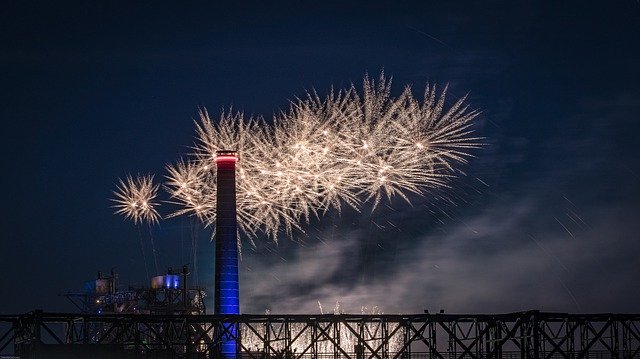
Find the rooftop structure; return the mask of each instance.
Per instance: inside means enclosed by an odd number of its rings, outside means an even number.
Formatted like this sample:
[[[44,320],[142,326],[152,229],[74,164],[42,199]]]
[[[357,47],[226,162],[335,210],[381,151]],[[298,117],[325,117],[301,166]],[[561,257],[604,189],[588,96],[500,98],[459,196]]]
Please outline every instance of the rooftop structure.
[[[86,282],[82,291],[76,292],[68,292],[62,295],[71,301],[82,314],[161,314],[205,314],[204,298],[206,294],[202,288],[196,287],[188,287],[187,282],[189,271],[188,266],[183,266],[181,272],[175,273],[170,267],[165,275],[152,277],[149,287],[135,287],[131,286],[123,290],[118,288],[118,274],[111,271],[111,275],[106,276],[99,272],[96,279]]]

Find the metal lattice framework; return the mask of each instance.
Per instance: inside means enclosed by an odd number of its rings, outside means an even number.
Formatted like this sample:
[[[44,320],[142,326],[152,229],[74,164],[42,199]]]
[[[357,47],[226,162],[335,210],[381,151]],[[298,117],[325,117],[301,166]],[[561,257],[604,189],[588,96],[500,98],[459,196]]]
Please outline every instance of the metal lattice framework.
[[[62,294],[82,313],[102,313],[106,314],[123,313],[168,314],[173,313],[178,314],[205,314],[205,307],[204,298],[206,294],[203,289],[196,287],[185,290],[181,288],[160,288],[156,289],[150,288],[132,288],[128,290],[107,294],[91,292],[70,292]]]
[[[38,353],[45,353],[47,348],[64,347],[72,354],[72,349],[110,347],[111,357],[141,358],[154,357],[187,358],[216,358],[223,340],[236,339],[241,358],[518,358],[640,358],[640,315],[616,314],[564,314],[533,311],[495,315],[422,314],[414,315],[186,315],[107,315],[55,314],[36,311],[24,315],[0,317],[0,354],[14,348],[15,355],[39,358]]]

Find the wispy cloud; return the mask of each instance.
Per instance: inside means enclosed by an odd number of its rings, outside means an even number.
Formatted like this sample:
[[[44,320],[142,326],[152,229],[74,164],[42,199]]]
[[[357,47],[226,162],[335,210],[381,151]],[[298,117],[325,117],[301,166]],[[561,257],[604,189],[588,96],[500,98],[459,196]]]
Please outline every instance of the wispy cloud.
[[[600,208],[598,212],[582,214],[592,220],[587,224],[571,217],[579,215],[567,205],[567,216],[559,218],[547,210],[547,203],[535,200],[535,195],[518,200],[506,200],[487,207],[464,221],[452,224],[446,232],[432,233],[417,239],[404,238],[395,261],[382,262],[375,279],[358,272],[362,258],[357,255],[367,234],[356,230],[345,234],[342,239],[315,243],[304,247],[297,247],[286,262],[267,256],[246,257],[243,263],[243,312],[261,312],[267,309],[279,313],[319,312],[318,301],[323,304],[325,311],[339,301],[348,312],[359,312],[362,306],[376,306],[389,313],[444,309],[449,312],[504,312],[531,309],[577,312],[592,311],[635,311],[640,297],[638,275],[640,271],[635,264],[634,255],[640,248],[636,240],[626,237],[626,231],[633,219],[610,208]],[[566,234],[570,227],[574,236]]]

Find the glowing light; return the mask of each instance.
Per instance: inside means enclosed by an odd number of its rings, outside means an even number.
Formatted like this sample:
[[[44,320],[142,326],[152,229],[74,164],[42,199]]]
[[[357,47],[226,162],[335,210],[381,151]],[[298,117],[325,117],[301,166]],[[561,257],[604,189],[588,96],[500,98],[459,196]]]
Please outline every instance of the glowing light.
[[[431,189],[446,186],[454,174],[454,165],[467,162],[471,149],[479,148],[479,138],[473,136],[472,120],[478,115],[465,104],[466,98],[459,99],[449,107],[445,106],[446,87],[439,94],[434,86],[427,85],[423,101],[416,99],[408,87],[396,98],[390,95],[391,82],[382,75],[376,82],[365,76],[363,92],[359,93],[354,87],[332,92],[324,99],[313,93],[292,103],[290,109],[276,116],[271,125],[260,118],[245,118],[242,113],[222,113],[218,120],[212,120],[206,110],[201,111],[201,121],[196,124],[196,141],[192,157],[168,166],[165,186],[173,202],[181,207],[169,216],[188,214],[196,215],[205,225],[215,225],[216,193],[216,170],[214,162],[239,160],[234,156],[215,156],[218,150],[235,150],[241,159],[235,166],[240,174],[237,179],[237,211],[239,228],[250,237],[262,232],[275,239],[281,230],[289,233],[314,216],[318,216],[330,209],[338,210],[345,205],[358,209],[366,202],[371,202],[374,209],[383,200],[398,196],[409,202],[409,194],[425,195]],[[132,203],[142,203],[135,185],[122,184],[121,206],[118,212],[137,221],[143,218],[156,220],[157,216],[150,197],[146,211],[135,207]]]
[[[115,213],[124,215],[127,218],[132,220],[136,223],[145,221],[149,223],[158,223],[160,216],[156,209],[157,204],[152,201],[156,198],[159,185],[153,183],[153,175],[147,175],[145,176],[139,176],[135,178],[129,176],[123,181],[121,178],[114,194],[116,198],[111,200],[117,203],[111,207],[117,208]]]
[[[296,340],[288,344],[283,340],[276,340],[269,344],[271,349],[277,352],[284,352],[289,349],[294,353],[304,353],[310,347],[315,347],[317,357],[332,357],[336,350],[336,346],[343,348],[354,348],[365,339],[367,345],[372,348],[380,348],[387,344],[389,353],[396,353],[403,350],[405,339],[399,324],[393,323],[386,324],[381,322],[377,323],[369,322],[361,325],[363,326],[361,337],[353,332],[351,325],[339,323],[335,326],[327,326],[325,334],[338,340],[316,340],[312,331],[308,330],[308,325],[304,323],[289,323],[289,329]],[[258,333],[247,325],[240,325],[240,336],[242,345],[250,350],[261,351],[264,347],[263,333]],[[382,331],[386,329],[388,334],[386,342],[381,335]],[[372,309],[371,313],[364,311],[368,308],[363,308],[363,314],[381,314]],[[334,314],[338,315],[342,313],[339,308],[334,308]]]
[[[227,155],[220,155],[215,158],[215,162],[217,163],[224,162],[237,162],[238,160],[239,159],[235,156]],[[202,167],[206,170],[208,170],[210,166],[206,165],[205,165]]]

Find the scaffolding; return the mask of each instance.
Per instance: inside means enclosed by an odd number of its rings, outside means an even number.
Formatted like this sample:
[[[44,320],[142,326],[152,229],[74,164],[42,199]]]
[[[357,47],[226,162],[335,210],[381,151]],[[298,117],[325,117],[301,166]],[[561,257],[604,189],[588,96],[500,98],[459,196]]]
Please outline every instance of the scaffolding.
[[[339,314],[335,315],[222,315],[60,314],[36,311],[22,315],[0,317],[0,329],[0,355],[13,348],[15,357],[24,358],[53,358],[55,353],[64,353],[63,357],[71,358],[91,355],[94,359],[100,357],[99,353],[108,349],[110,358],[219,358],[221,342],[236,340],[238,357],[245,358],[488,358],[640,358],[640,315],[616,314],[570,314],[533,311],[494,315],[464,314],[368,315]]]

